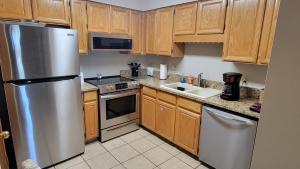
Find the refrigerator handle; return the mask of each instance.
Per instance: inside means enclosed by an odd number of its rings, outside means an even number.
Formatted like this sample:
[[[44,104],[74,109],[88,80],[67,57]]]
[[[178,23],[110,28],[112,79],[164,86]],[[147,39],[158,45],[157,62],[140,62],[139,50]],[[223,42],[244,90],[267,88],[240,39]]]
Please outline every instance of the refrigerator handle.
[[[231,117],[229,117],[225,115],[220,114],[216,112],[214,112],[206,108],[206,111],[211,114],[218,118],[221,118],[229,120],[238,122],[243,124],[250,125],[255,125],[255,124],[249,121],[246,121],[238,119]]]

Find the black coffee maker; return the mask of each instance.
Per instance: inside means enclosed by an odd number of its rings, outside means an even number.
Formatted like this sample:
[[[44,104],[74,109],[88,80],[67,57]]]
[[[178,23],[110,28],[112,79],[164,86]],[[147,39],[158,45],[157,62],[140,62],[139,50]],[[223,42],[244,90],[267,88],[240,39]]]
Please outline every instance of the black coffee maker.
[[[223,74],[223,80],[225,83],[224,85],[224,89],[221,95],[221,98],[225,100],[234,101],[235,101],[239,100],[240,96],[240,81],[242,76],[243,75],[239,73],[229,72]]]

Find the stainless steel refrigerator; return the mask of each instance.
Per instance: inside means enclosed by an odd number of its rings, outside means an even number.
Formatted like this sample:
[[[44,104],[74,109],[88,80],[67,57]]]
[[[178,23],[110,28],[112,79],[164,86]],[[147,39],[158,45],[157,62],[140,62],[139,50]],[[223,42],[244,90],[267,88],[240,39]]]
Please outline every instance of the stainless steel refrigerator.
[[[36,161],[39,166],[44,167],[50,166],[80,154],[84,152],[84,141],[83,122],[80,81],[79,76],[79,57],[76,31],[68,29],[43,27],[37,26],[27,26],[15,24],[0,24],[0,40],[1,86],[1,97],[6,99],[1,99],[1,117],[4,130],[10,131],[12,135],[12,139],[6,141],[7,151],[10,161],[15,161],[19,169],[23,160],[30,159]]]

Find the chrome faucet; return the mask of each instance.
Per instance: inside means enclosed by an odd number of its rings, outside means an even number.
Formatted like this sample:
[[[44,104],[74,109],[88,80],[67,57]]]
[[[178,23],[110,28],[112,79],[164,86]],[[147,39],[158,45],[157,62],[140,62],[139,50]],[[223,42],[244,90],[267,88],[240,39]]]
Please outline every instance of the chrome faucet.
[[[201,87],[205,88],[206,86],[203,78],[202,77],[203,73],[199,73],[201,74],[198,74],[198,86]]]
[[[97,74],[97,80],[101,80],[102,78],[102,74]]]

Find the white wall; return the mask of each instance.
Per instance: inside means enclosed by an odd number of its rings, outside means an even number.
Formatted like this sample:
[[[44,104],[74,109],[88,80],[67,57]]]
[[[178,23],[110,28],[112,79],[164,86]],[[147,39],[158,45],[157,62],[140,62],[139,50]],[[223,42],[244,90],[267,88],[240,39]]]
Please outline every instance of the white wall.
[[[277,30],[275,37],[271,60],[268,72],[266,86],[264,103],[262,109],[260,121],[258,126],[253,158],[251,169],[300,169],[300,121],[299,100],[300,92],[299,88],[300,80],[299,74],[300,70],[300,58],[299,56],[300,50],[299,46],[300,42],[300,24],[299,19],[300,13],[299,9],[300,1],[283,0],[280,7]]]
[[[92,0],[92,1],[104,3],[118,6],[134,9],[141,10],[143,5],[142,6],[142,2],[145,0]]]
[[[98,74],[102,74],[104,76],[119,75],[121,70],[129,69],[128,63],[135,62],[142,63],[143,66],[152,66],[158,68],[160,63],[166,64],[168,62],[167,61],[166,57],[160,56],[133,56],[122,54],[117,53],[119,52],[96,52],[86,56],[84,55],[80,57],[80,68],[83,73],[85,78],[88,77],[95,77],[97,73]]]
[[[245,79],[248,81],[248,85],[257,88],[263,88],[265,80],[267,70],[267,66],[242,64],[222,61],[222,45],[218,44],[188,44],[185,48],[185,54],[184,58],[180,59],[169,59],[169,69],[177,71],[182,73],[185,75],[191,75],[196,76],[200,73],[204,73],[203,77],[206,79],[223,82],[222,74],[226,72],[239,72],[243,74]]]

